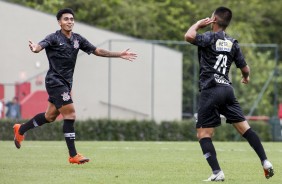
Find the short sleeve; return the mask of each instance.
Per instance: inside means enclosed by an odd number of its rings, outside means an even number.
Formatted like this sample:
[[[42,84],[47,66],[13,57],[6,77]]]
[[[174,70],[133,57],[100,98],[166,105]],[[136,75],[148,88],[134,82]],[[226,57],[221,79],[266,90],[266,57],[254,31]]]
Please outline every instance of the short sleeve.
[[[88,40],[81,36],[80,37],[80,49],[88,54],[92,54],[96,49],[97,48],[88,41]]]
[[[211,44],[212,38],[212,33],[210,32],[205,32],[207,33],[199,34],[197,32],[194,42],[191,44],[193,44],[200,47],[205,47]]]
[[[44,39],[38,43],[42,48],[45,48],[51,45],[52,45],[52,44],[54,41],[54,34],[51,34],[47,36],[46,35],[45,39]]]
[[[237,68],[242,68],[246,66],[247,64],[243,55],[240,47],[237,41],[235,41],[234,44],[234,61],[236,65]]]

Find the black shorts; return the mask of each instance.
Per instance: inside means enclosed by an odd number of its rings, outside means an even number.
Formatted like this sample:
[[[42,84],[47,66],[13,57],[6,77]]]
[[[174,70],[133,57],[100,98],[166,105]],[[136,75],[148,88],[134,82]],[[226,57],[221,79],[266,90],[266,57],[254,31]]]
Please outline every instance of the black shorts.
[[[196,128],[210,128],[220,126],[221,122],[221,120],[220,115],[224,115],[227,123],[236,123],[240,122],[245,121],[245,117],[244,116],[241,108],[234,94],[234,92],[233,87],[229,85],[224,86],[222,85],[223,86],[218,86],[202,90],[200,94],[198,114]]]
[[[61,86],[51,87],[47,85],[46,84],[46,89],[49,96],[48,101],[53,104],[54,104],[57,109],[60,109],[62,106],[73,103],[72,98],[70,93],[71,91],[69,87],[65,86]]]

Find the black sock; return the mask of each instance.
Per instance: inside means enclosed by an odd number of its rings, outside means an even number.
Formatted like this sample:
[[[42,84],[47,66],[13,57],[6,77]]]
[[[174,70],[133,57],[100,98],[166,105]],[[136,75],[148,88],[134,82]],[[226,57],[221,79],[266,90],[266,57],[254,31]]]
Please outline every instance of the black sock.
[[[35,116],[27,122],[21,125],[19,130],[19,134],[23,135],[23,134],[29,130],[39,126],[41,126],[46,123],[48,123],[48,122],[45,117],[45,111],[44,113],[40,113]]]
[[[255,151],[259,157],[261,161],[262,162],[267,159],[264,149],[258,136],[250,127],[242,136],[248,141],[250,145]]]
[[[75,137],[74,124],[75,120],[69,120],[65,119],[64,122],[63,127],[63,131],[67,146],[69,151],[69,155],[72,157],[76,156],[77,154],[74,141],[75,141]]]
[[[213,144],[211,138],[202,138],[199,142],[202,149],[204,155],[214,174],[218,173],[221,169],[218,162],[216,155],[216,152]]]

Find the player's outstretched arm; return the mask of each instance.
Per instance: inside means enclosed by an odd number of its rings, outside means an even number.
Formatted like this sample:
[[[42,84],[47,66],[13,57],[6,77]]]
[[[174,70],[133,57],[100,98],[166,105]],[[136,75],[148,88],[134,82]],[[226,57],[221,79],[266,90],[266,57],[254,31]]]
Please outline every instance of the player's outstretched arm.
[[[40,52],[43,48],[38,44],[35,43],[31,41],[29,41],[29,46],[31,51],[35,53],[36,53]]]
[[[96,50],[94,52],[95,55],[103,57],[115,57],[124,59],[130,61],[134,61],[136,59],[137,55],[136,53],[130,52],[129,53],[129,49],[127,49],[121,52],[114,52],[98,48],[96,48]]]
[[[213,18],[204,18],[206,19],[202,19],[198,21],[190,27],[187,31],[185,35],[185,40],[188,42],[193,43],[196,37],[197,32],[198,30],[207,26],[210,25],[210,24],[215,22],[215,19]]]

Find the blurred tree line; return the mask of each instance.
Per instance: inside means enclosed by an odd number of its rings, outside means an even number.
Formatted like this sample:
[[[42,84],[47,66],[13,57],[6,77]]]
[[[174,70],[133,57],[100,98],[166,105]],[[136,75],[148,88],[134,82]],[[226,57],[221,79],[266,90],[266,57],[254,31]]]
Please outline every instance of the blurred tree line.
[[[158,40],[183,40],[183,36],[188,27],[199,19],[210,16],[215,8],[219,6],[226,6],[232,9],[233,13],[233,19],[229,29],[234,33],[233,36],[243,43],[275,43],[280,44],[282,41],[282,34],[279,34],[279,30],[282,30],[281,18],[280,17],[282,10],[282,0],[276,0],[267,1],[261,0],[250,0],[246,1],[238,0],[214,0],[210,1],[204,0],[186,0],[184,1],[170,0],[83,0],[19,0],[5,0],[34,8],[38,10],[54,14],[60,9],[64,7],[71,7],[76,13],[76,20],[102,28],[143,39]]]
[[[142,39],[155,40],[172,40],[183,41],[185,32],[187,31],[188,27],[200,19],[211,16],[212,12],[219,6],[225,6],[231,8],[233,12],[233,18],[230,26],[227,30],[228,34],[234,37],[241,43],[272,43],[279,44],[279,54],[281,55],[281,50],[282,34],[278,34],[282,28],[282,24],[280,16],[282,11],[282,0],[276,0],[267,1],[263,0],[250,0],[246,1],[240,0],[187,0],[183,1],[171,0],[74,0],[5,0],[31,7],[35,9],[49,13],[56,14],[59,9],[66,7],[72,8],[75,12],[76,20],[101,28]],[[254,102],[258,95],[257,95],[271,74],[271,70],[275,68],[281,68],[281,66],[276,67],[274,61],[274,54],[269,52],[262,52],[254,49],[246,53],[247,62],[251,61],[250,67],[254,68],[251,77],[252,86],[247,88],[240,87],[237,93],[245,95],[238,97],[239,102],[248,102],[243,104],[243,108],[246,113],[250,110],[250,104]],[[183,112],[191,112],[189,96],[193,90],[191,84],[192,79],[190,73],[194,68],[191,60],[183,60]],[[273,106],[273,101],[276,99],[274,85],[269,85],[261,102],[262,105],[255,110],[253,114],[260,115],[272,115],[276,112]],[[282,84],[281,76],[277,76],[277,83]],[[236,81],[240,81],[240,73],[235,77]],[[279,85],[277,91],[282,91]],[[279,71],[274,74],[279,75]],[[235,83],[234,85],[240,85]]]

